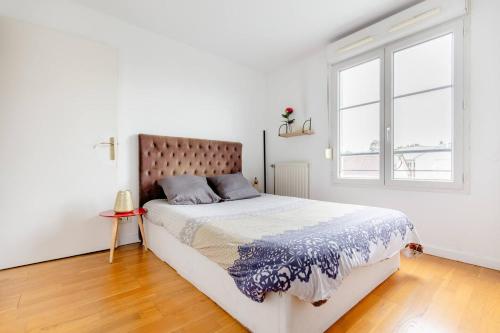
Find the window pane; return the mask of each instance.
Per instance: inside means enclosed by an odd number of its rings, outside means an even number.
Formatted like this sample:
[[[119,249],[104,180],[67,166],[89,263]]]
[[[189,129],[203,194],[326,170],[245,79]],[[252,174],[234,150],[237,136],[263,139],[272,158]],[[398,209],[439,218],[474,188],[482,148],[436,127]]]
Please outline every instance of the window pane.
[[[394,96],[396,96],[453,84],[452,81],[453,34],[449,34],[399,51],[394,53]]]
[[[370,61],[342,71],[339,74],[340,96],[340,108],[343,108],[371,102],[378,102],[380,99],[380,59],[376,59],[371,61]]]
[[[452,111],[452,88],[439,90],[395,99],[394,104],[393,124],[394,132],[393,157],[394,179],[405,180],[453,180],[452,165],[452,126],[453,122]]]
[[[339,174],[340,178],[345,178],[378,179],[380,172],[379,167],[380,155],[380,146],[379,142],[380,134],[379,126],[380,122],[380,103],[374,103],[369,105],[341,110],[339,113],[340,117],[339,122],[340,139]]]

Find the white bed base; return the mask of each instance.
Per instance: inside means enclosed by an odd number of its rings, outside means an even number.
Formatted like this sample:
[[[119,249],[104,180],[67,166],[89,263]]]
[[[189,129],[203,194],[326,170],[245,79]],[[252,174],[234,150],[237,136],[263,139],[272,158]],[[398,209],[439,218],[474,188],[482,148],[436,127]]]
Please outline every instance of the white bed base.
[[[399,253],[388,259],[373,265],[357,268],[348,276],[334,293],[329,301],[319,307],[315,307],[311,304],[300,300],[294,296],[286,294],[268,293],[263,303],[254,302],[241,293],[228,273],[219,266],[192,248],[180,242],[164,228],[152,223],[145,218],[146,233],[150,249],[160,258],[176,270],[180,275],[191,283],[252,332],[263,333],[323,332],[364,297],[399,268],[400,260]]]

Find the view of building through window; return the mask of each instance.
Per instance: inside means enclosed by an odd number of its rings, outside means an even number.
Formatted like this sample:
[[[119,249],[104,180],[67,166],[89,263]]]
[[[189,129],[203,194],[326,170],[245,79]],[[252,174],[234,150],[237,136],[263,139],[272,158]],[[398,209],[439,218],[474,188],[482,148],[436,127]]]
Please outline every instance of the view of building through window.
[[[452,96],[453,35],[449,34],[402,50],[394,53],[393,118],[393,175],[394,179],[441,180],[452,180],[452,152],[453,144],[452,139],[453,109]]]

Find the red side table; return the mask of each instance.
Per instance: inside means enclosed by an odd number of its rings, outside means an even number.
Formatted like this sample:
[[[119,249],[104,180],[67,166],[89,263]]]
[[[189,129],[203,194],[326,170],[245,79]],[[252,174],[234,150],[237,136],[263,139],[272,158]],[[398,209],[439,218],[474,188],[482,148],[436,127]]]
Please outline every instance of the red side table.
[[[113,261],[114,251],[117,245],[118,225],[122,218],[129,217],[137,216],[137,222],[139,227],[143,242],[144,249],[148,250],[142,218],[142,215],[148,211],[143,208],[138,208],[130,212],[118,213],[112,210],[105,211],[100,213],[100,216],[109,218],[113,218],[112,240],[111,241],[109,262],[112,263]]]

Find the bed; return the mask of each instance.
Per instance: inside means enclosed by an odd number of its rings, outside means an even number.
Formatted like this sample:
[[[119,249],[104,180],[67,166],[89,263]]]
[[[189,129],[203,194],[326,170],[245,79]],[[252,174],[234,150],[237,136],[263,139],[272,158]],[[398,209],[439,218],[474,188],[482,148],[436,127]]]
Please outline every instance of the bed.
[[[413,226],[402,212],[377,208],[267,195],[256,198],[205,205],[176,206],[167,204],[158,180],[166,176],[187,174],[208,176],[240,172],[242,168],[241,143],[147,135],[140,134],[139,138],[140,184],[140,202],[149,210],[144,220],[150,249],[163,260],[251,331],[256,332],[323,332],[360,300],[399,268],[399,251],[407,244],[416,244],[418,240]]]

